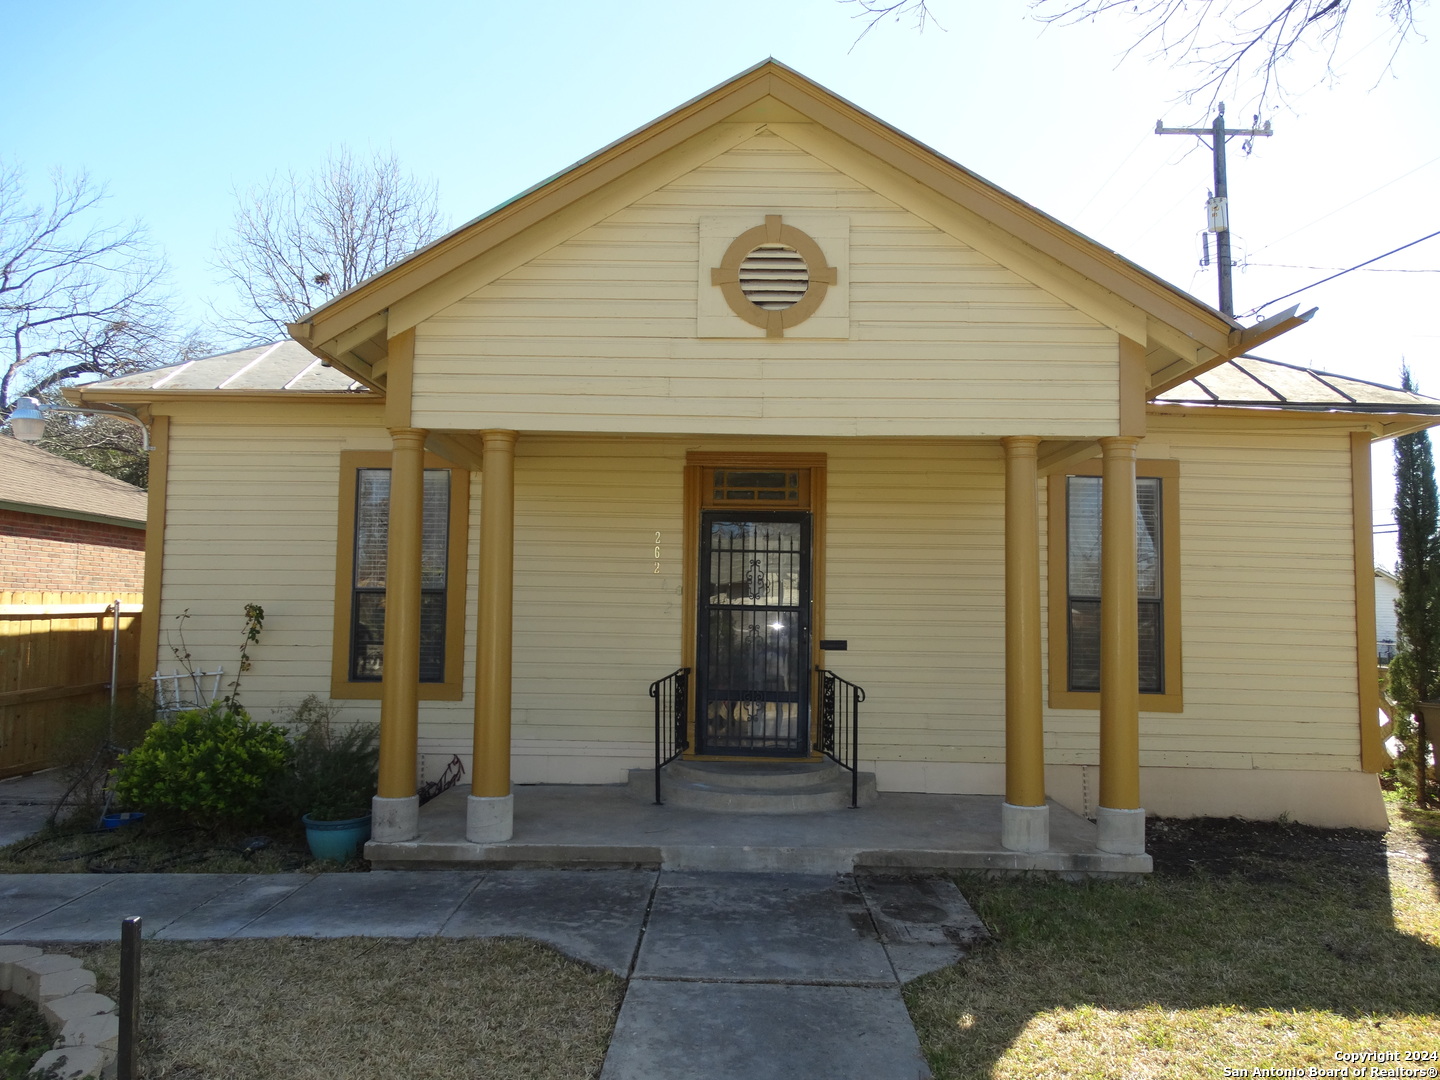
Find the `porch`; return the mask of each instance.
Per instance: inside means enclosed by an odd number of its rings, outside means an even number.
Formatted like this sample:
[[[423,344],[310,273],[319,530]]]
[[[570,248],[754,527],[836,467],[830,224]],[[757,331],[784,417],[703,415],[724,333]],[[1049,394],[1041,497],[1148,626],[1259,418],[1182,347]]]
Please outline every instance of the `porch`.
[[[510,839],[482,844],[466,840],[467,788],[453,788],[419,808],[418,834],[411,840],[368,842],[364,854],[375,869],[451,869],[480,866],[598,867],[624,865],[658,866],[667,870],[779,871],[844,874],[858,868],[921,870],[1044,871],[1085,876],[1149,872],[1153,865],[1149,854],[1120,854],[1098,850],[1096,824],[1051,801],[1049,805],[1049,849],[1035,852],[1009,850],[1001,844],[1001,797],[883,792],[869,808],[783,815],[733,814],[649,804],[636,799],[623,785],[519,785],[514,788],[514,831]]]

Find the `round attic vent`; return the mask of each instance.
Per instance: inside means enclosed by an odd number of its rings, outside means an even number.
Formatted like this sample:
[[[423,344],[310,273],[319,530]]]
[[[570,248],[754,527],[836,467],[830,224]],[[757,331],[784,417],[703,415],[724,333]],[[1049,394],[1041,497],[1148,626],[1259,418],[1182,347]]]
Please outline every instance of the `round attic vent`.
[[[817,242],[801,230],[784,224],[780,215],[765,215],[764,224],[743,232],[730,243],[718,267],[711,268],[711,284],[720,287],[728,306],[741,320],[763,329],[768,337],[782,337],[786,329],[806,321],[822,304],[828,287],[838,283],[838,271],[828,263]]]
[[[768,312],[789,309],[802,299],[809,287],[809,271],[803,256],[793,248],[781,243],[765,243],[754,248],[743,258],[739,271],[739,283],[742,294],[752,303]]]

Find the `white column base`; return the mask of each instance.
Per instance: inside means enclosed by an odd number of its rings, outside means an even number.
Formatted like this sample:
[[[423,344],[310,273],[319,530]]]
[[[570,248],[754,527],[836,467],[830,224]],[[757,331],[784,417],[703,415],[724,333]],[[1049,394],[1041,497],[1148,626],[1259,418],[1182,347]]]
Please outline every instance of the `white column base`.
[[[1111,853],[1140,855],[1145,853],[1145,811],[1141,809],[1114,809],[1101,806],[1097,808],[1097,849]]]
[[[419,797],[415,796],[392,798],[376,796],[372,798],[372,820],[371,839],[378,842],[403,842],[415,839],[418,835]]]
[[[1008,850],[1023,852],[1037,852],[1049,850],[1049,805],[1029,806],[1020,806],[1007,803],[1002,803],[1001,828],[1001,845]]]
[[[493,843],[510,840],[513,834],[513,794],[502,797],[481,797],[472,795],[467,798],[466,829],[466,840],[472,843]]]

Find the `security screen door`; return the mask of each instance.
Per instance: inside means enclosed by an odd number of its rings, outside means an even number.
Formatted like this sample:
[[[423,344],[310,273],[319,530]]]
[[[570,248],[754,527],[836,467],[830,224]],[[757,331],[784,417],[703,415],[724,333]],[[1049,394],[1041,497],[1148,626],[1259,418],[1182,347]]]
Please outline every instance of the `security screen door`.
[[[811,515],[807,512],[747,512],[731,509],[702,513],[697,653],[697,751],[702,754],[779,757],[809,754],[810,644],[809,640]]]

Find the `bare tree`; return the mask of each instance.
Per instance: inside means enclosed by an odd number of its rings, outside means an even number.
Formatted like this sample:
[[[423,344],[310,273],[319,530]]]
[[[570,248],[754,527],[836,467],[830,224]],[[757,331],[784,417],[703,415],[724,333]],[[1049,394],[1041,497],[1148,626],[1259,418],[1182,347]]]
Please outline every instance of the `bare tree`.
[[[148,488],[148,456],[143,450],[141,430],[132,424],[108,416],[55,412],[48,417],[44,437],[39,444],[42,449],[142,488]],[[199,331],[192,331],[167,351],[166,362],[175,365],[212,355],[218,350]],[[65,401],[56,387],[38,396],[48,405],[65,405]]]
[[[0,364],[0,413],[7,415],[21,396],[41,396],[63,383],[87,376],[115,376],[161,363],[170,336],[171,314],[161,287],[164,263],[152,253],[140,225],[101,225],[94,218],[105,193],[84,174],[68,177],[55,172],[49,199],[36,205],[27,204],[22,171],[17,166],[0,167],[0,326],[5,352]]]
[[[266,184],[238,195],[233,234],[218,246],[214,266],[238,292],[238,304],[220,312],[222,332],[244,341],[272,340],[286,335],[286,326],[322,303],[356,285],[435,239],[443,231],[437,184],[424,182],[403,171],[395,155],[376,153],[368,160],[357,160],[343,147],[311,175],[302,177],[293,172],[273,175]]]
[[[1237,91],[1259,109],[1271,98],[1284,97],[1285,89],[1281,76],[1287,62],[1313,50],[1324,57],[1326,74],[1335,75],[1333,64],[1351,10],[1352,0],[1029,0],[1033,16],[1041,22],[1068,24],[1111,17],[1128,18],[1136,27],[1136,41],[1125,50],[1126,57],[1137,51],[1193,72],[1194,78],[1183,96],[1206,98],[1210,105],[1223,94]],[[908,18],[919,30],[935,20],[934,0],[842,0],[858,7],[867,25],[861,36],[886,18]],[[1378,9],[1388,20],[1392,30],[1390,62],[1405,42],[1416,35],[1415,12],[1426,0],[1377,0]]]

